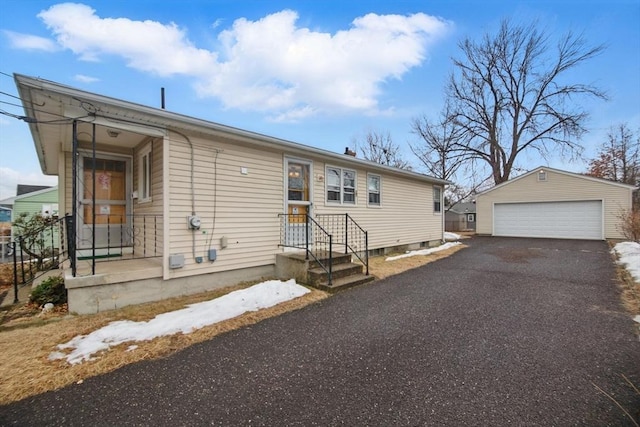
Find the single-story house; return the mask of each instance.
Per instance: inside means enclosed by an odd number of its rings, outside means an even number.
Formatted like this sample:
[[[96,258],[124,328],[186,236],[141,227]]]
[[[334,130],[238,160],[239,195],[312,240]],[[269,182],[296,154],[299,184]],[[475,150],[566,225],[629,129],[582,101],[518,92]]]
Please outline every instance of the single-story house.
[[[301,144],[76,89],[39,78],[14,75],[43,173],[59,177],[59,208],[65,214],[65,242],[70,252],[64,273],[71,312],[88,313],[219,288],[239,282],[284,275],[276,266],[276,259],[289,251],[321,247],[327,253],[338,250],[354,253],[366,261],[368,255],[440,244],[444,238],[443,191],[448,181]]]
[[[445,213],[445,230],[450,231],[474,231],[476,228],[476,207],[475,202],[459,202],[447,209]]]
[[[542,166],[488,190],[476,196],[476,207],[478,215],[477,234],[503,236],[602,240],[624,238],[619,225],[619,214],[632,208],[632,195],[636,188],[629,185]]]

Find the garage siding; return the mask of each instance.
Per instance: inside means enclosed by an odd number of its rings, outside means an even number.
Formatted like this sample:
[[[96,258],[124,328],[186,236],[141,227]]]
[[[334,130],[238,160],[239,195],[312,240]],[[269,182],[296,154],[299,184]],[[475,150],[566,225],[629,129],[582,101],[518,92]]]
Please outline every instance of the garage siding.
[[[601,201],[603,218],[604,238],[624,238],[617,225],[620,213],[631,208],[631,201],[632,187],[625,185],[606,181],[548,168],[536,168],[531,172],[498,186],[479,195],[476,200],[477,218],[477,234],[494,235],[494,205],[502,203],[533,203]],[[546,172],[546,180],[541,182],[538,178],[538,173],[541,169]]]

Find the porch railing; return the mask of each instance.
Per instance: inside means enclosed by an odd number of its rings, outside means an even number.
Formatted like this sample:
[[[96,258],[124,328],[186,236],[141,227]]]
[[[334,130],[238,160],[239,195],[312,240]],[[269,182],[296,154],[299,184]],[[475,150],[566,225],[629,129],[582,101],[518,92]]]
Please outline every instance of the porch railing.
[[[24,234],[17,236],[9,246],[13,261],[14,303],[18,303],[18,288],[30,285],[38,278],[52,270],[58,269],[61,264],[69,258],[68,246],[65,245],[66,223],[67,218],[54,218],[46,218],[43,226]]]
[[[328,284],[332,285],[333,243],[333,237],[317,221],[307,214],[279,214],[280,220],[280,246],[296,248],[305,250],[305,259],[311,259],[315,262],[327,273],[328,279]]]
[[[73,230],[78,230],[80,234],[71,240],[77,245],[72,253],[72,275],[76,275],[76,266],[79,261],[86,261],[91,263],[91,274],[95,274],[95,261],[109,261],[127,259],[136,259],[161,257],[163,244],[162,239],[163,222],[162,215],[147,214],[116,215],[112,214],[96,214],[91,224],[87,224],[87,220],[83,219],[84,225],[69,228]]]
[[[335,247],[344,250],[345,255],[351,253],[362,263],[365,268],[367,277],[369,273],[368,231],[364,230],[348,213],[343,214],[320,214],[316,216],[316,220],[321,227],[333,236],[333,242]]]

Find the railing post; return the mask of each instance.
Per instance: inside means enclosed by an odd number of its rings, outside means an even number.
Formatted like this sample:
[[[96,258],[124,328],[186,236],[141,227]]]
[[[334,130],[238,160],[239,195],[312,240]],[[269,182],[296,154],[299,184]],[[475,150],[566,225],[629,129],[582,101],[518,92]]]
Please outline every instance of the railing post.
[[[76,248],[76,240],[75,217],[72,215],[65,215],[65,223],[67,242],[67,249],[69,253],[70,265],[71,263],[72,276],[76,278],[76,261],[77,257]]]
[[[332,284],[332,264],[333,266],[332,257],[332,252],[333,254],[332,247],[332,242],[333,238],[332,234],[329,234],[329,256],[328,281],[328,285],[331,286]]]
[[[14,277],[14,304],[18,302],[18,282],[17,261],[17,246],[15,240],[13,241],[15,242],[11,242],[8,244],[13,246],[13,251]]]
[[[345,231],[344,229],[345,235],[345,254],[348,254],[348,246],[349,222],[349,214],[347,213],[345,213]]]
[[[368,244],[368,230],[364,232],[365,234],[365,253],[366,271],[366,275],[369,276],[369,263]]]
[[[305,260],[309,260],[309,215],[305,213],[305,223],[306,221],[305,228]]]

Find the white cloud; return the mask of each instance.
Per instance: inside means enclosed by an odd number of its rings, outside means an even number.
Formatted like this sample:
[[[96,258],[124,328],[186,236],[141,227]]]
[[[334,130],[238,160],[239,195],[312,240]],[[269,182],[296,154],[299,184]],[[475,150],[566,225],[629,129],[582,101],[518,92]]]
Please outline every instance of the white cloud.
[[[40,173],[22,173],[7,167],[0,167],[0,200],[15,196],[17,187],[18,184],[39,185],[54,186],[58,184],[58,176],[47,176]]]
[[[60,46],[71,50],[83,60],[97,61],[108,55],[123,57],[131,68],[164,76],[182,74],[194,79],[194,86],[201,97],[218,97],[227,108],[265,112],[275,120],[297,120],[313,114],[354,110],[368,113],[377,112],[382,85],[390,79],[399,79],[412,68],[418,66],[425,60],[429,46],[449,31],[451,23],[420,13],[407,16],[370,14],[355,19],[350,28],[331,34],[297,26],[298,14],[288,9],[253,21],[242,18],[236,20],[231,27],[217,34],[221,46],[219,52],[198,48],[189,39],[185,30],[174,23],[164,24],[152,21],[135,21],[125,18],[100,18],[90,6],[66,3],[53,6],[38,15],[51,30]],[[214,28],[221,24],[216,21]]]
[[[78,74],[74,76],[74,79],[77,81],[85,83],[93,83],[99,81],[100,81],[100,79],[93,77],[88,76],[80,74]]]
[[[26,34],[5,30],[3,32],[10,42],[12,48],[27,50],[40,50],[49,52],[53,52],[60,49],[55,43],[55,42],[49,39],[33,35]]]

